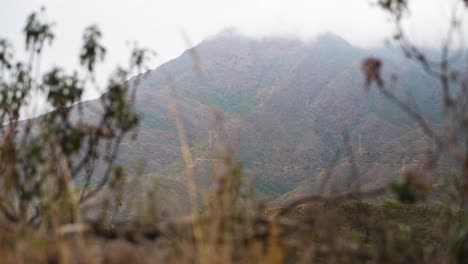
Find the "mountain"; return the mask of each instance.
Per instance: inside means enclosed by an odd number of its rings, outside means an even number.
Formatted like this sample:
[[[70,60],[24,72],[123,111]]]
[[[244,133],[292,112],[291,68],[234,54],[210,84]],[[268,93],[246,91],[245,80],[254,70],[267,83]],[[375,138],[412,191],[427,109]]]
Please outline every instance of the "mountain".
[[[261,197],[273,198],[293,192],[302,193],[316,190],[319,185],[315,184],[339,151],[336,169],[344,171],[333,177],[345,183],[346,159],[343,154],[343,132],[348,134],[358,156],[362,175],[362,182],[369,186],[380,185],[398,177],[402,164],[415,164],[421,161],[430,142],[424,138],[416,128],[416,124],[375,90],[365,93],[360,65],[363,58],[372,55],[382,58],[384,65],[384,76],[389,78],[394,73],[399,74],[394,93],[406,98],[434,123],[439,120],[440,96],[436,84],[415,65],[399,57],[394,51],[360,49],[351,45],[340,37],[329,33],[307,42],[292,38],[274,37],[259,39],[249,38],[234,32],[224,32],[208,39],[186,51],[179,57],[139,77],[139,85],[136,100],[137,110],[143,117],[137,141],[133,142],[126,140],[122,143],[119,161],[127,166],[132,174],[136,169],[135,162],[144,158],[145,164],[143,171],[146,177],[172,180],[184,184],[184,167],[180,154],[180,146],[173,116],[168,109],[169,102],[176,105],[186,130],[187,137],[195,159],[200,184],[207,185],[210,180],[205,176],[212,161],[210,143],[215,130],[213,112],[222,113],[226,131],[225,137],[236,146],[236,156],[245,168],[246,177],[256,182]],[[84,108],[92,106],[93,100],[83,104]]]

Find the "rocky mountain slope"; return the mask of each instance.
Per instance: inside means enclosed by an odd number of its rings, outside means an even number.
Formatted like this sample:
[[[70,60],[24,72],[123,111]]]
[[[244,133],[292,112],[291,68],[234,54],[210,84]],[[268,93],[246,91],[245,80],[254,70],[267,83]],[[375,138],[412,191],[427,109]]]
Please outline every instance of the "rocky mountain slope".
[[[397,72],[399,78],[394,92],[407,99],[433,121],[437,122],[440,95],[434,82],[416,66],[402,59],[393,52],[376,50],[365,50],[354,47],[338,36],[331,34],[325,34],[312,41],[306,42],[289,38],[275,38],[253,39],[231,32],[225,32],[204,41],[185,52],[179,57],[145,74],[139,83],[136,105],[143,118],[137,142],[123,142],[119,161],[129,167],[131,172],[135,170],[136,161],[143,160],[145,165],[143,171],[149,177],[168,177],[184,185],[184,166],[180,156],[180,146],[173,116],[168,109],[170,102],[176,105],[185,126],[187,137],[192,150],[202,184],[207,185],[206,175],[212,160],[210,147],[215,129],[213,112],[222,113],[225,126],[226,138],[235,143],[237,159],[244,165],[246,176],[256,182],[258,190],[263,197],[276,197],[305,186],[313,190],[315,180],[338,154],[338,166],[346,167],[343,151],[343,133],[346,132],[359,155],[363,178],[368,185],[382,184],[398,176],[403,163],[408,164],[419,162],[426,149],[430,144],[415,128],[415,123],[375,91],[364,92],[360,63],[365,56],[374,55],[383,58],[385,77]],[[409,148],[405,141],[414,143]],[[92,100],[84,105],[92,105]]]

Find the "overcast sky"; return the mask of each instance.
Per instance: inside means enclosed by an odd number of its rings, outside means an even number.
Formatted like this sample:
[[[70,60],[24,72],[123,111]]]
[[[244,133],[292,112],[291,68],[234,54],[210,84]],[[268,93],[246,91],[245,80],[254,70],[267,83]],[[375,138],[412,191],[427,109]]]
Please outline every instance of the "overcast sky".
[[[24,25],[26,16],[42,6],[46,6],[48,19],[57,23],[55,27],[56,39],[52,49],[46,50],[43,63],[44,70],[52,65],[63,66],[69,70],[78,66],[78,53],[84,28],[91,24],[97,24],[104,33],[104,42],[108,49],[107,63],[99,69],[106,75],[110,70],[111,65],[126,63],[128,51],[128,41],[137,40],[141,45],[156,50],[159,55],[154,67],[181,54],[189,46],[182,36],[182,31],[194,45],[207,37],[229,27],[233,27],[245,34],[257,37],[283,34],[300,37],[307,40],[323,32],[333,32],[340,35],[352,44],[361,47],[373,47],[383,45],[385,38],[391,35],[392,27],[387,16],[374,5],[372,0],[223,0],[60,0],[1,0],[0,9],[0,37],[8,37],[15,45],[18,56],[22,56],[24,38],[20,33]],[[440,37],[449,19],[453,5],[446,3],[458,0],[412,0],[412,14],[409,29],[418,43],[428,46],[437,47],[441,41]],[[91,90],[86,97],[97,96]]]

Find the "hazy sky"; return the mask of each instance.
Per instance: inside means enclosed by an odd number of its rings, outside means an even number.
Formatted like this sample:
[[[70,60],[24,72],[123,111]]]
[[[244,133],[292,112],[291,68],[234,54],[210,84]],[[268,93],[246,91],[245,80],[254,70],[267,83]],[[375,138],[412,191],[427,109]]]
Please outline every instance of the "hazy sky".
[[[52,49],[46,50],[43,63],[44,70],[53,65],[63,66],[70,70],[78,65],[78,55],[83,29],[90,24],[98,24],[104,33],[104,42],[108,49],[107,63],[100,68],[103,75],[109,72],[112,65],[126,62],[128,51],[128,41],[136,40],[143,46],[153,48],[159,55],[154,67],[181,54],[187,47],[187,43],[182,36],[182,31],[195,44],[227,27],[233,27],[245,34],[260,37],[270,35],[285,34],[310,39],[322,32],[333,32],[340,35],[354,45],[364,47],[381,46],[385,38],[391,35],[392,27],[387,16],[373,4],[376,0],[236,0],[229,1],[221,0],[85,0],[0,0],[0,37],[7,37],[15,44],[17,55],[22,56],[24,38],[20,33],[24,25],[26,16],[31,12],[45,5],[48,19],[57,23],[55,27],[56,39]],[[457,0],[412,0],[412,16],[408,28],[414,35],[415,40],[427,46],[438,46],[441,41],[440,37],[450,17],[452,4],[446,4]],[[96,94],[91,90],[87,96],[92,98]]]

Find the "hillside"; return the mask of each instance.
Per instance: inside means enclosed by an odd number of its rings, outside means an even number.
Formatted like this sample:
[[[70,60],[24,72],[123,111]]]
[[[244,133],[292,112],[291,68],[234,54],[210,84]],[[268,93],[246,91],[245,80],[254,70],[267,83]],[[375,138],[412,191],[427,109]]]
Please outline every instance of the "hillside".
[[[383,57],[385,76],[398,72],[397,93],[410,99],[424,113],[436,123],[439,98],[435,84],[422,73],[420,69],[388,51],[362,49],[354,47],[338,36],[331,34],[325,34],[312,41],[304,42],[296,39],[276,38],[252,39],[233,32],[223,32],[186,51],[179,57],[145,74],[139,83],[136,105],[143,118],[137,141],[122,143],[119,161],[129,167],[131,174],[135,169],[135,161],[144,160],[143,172],[147,177],[168,178],[184,183],[183,176],[184,166],[179,154],[180,147],[173,117],[168,109],[169,103],[175,103],[183,121],[189,142],[196,160],[199,182],[205,186],[210,181],[206,176],[210,163],[210,136],[214,132],[213,110],[223,113],[226,136],[236,147],[237,158],[244,166],[247,178],[255,182],[261,197],[274,198],[298,188],[310,188],[304,182],[314,183],[340,149],[339,167],[346,167],[343,151],[343,132],[347,131],[357,152],[360,138],[360,159],[363,179],[367,185],[380,185],[398,176],[403,163],[417,163],[430,145],[415,129],[415,124],[375,91],[364,92],[360,61],[371,54]],[[388,144],[405,140],[413,143],[411,149],[405,144]],[[91,101],[85,103],[85,108],[93,105]]]

